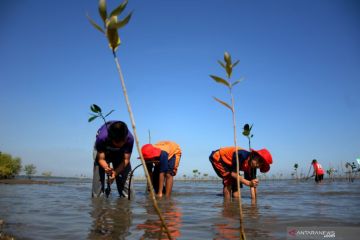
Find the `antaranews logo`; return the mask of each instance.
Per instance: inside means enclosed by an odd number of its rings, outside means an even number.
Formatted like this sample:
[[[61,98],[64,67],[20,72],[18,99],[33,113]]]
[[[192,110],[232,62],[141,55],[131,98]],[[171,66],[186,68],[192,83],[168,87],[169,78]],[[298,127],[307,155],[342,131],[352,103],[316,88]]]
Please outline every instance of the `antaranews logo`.
[[[289,235],[293,237],[295,237],[297,233],[297,230],[296,229],[292,229],[288,231],[288,235]]]
[[[336,234],[335,231],[323,228],[317,227],[291,227],[287,228],[287,239],[293,239],[291,240],[298,239],[316,240],[319,239],[332,239],[336,238]]]

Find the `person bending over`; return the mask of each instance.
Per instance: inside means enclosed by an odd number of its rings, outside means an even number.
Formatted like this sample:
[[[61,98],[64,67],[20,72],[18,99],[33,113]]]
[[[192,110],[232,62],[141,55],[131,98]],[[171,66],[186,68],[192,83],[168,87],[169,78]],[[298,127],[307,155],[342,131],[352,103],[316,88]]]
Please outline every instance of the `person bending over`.
[[[164,192],[166,197],[170,197],[172,191],[173,183],[173,178],[176,174],[180,162],[181,154],[181,150],[178,144],[174,142],[170,141],[161,141],[154,144],[147,144],[142,147],[142,153],[144,158],[147,163],[146,166],[148,170],[153,183],[155,192],[156,192],[158,197],[162,197],[163,193]],[[163,189],[165,185],[165,192]]]
[[[239,176],[240,183],[249,186],[251,191],[251,198],[256,201],[256,188],[258,184],[258,180],[256,177],[256,169],[259,168],[261,173],[262,171],[264,173],[270,171],[270,164],[272,164],[272,157],[270,153],[267,149],[255,150],[248,151],[238,147],[239,171],[244,171],[244,177]],[[236,151],[236,147],[224,147],[219,149],[212,152],[209,159],[216,173],[219,177],[223,179],[223,190],[224,198],[239,197],[237,186]]]

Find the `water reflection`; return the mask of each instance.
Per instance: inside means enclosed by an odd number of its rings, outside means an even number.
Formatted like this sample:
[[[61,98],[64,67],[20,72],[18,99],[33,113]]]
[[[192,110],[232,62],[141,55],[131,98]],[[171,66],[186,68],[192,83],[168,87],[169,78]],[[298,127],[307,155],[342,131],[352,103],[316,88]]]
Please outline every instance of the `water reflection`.
[[[174,239],[181,237],[181,232],[180,230],[182,226],[182,211],[177,205],[175,201],[170,199],[164,199],[158,203],[164,217],[169,230],[172,237]],[[145,205],[147,219],[141,224],[137,224],[137,229],[145,231],[141,239],[168,239],[166,234],[161,227],[161,223],[158,216],[155,211],[154,207],[150,201],[147,201],[146,206]]]
[[[213,225],[215,229],[215,235],[214,239],[239,239],[240,234],[239,221],[239,217],[238,204],[239,203],[230,201],[224,200],[221,213],[222,213],[222,221]]]
[[[103,198],[92,198],[92,212],[90,213],[93,223],[89,232],[88,239],[124,239],[130,235],[129,228],[132,223],[131,202],[126,199],[120,198],[111,201]]]
[[[215,235],[214,239],[239,239],[240,235],[239,205],[238,201],[224,201],[223,204],[221,214],[221,222],[213,224],[215,231]],[[251,205],[243,205],[243,220],[245,227],[245,232],[246,236],[250,239],[265,239],[269,237],[269,233],[262,229],[259,223],[260,216],[258,207],[256,202],[252,202]]]

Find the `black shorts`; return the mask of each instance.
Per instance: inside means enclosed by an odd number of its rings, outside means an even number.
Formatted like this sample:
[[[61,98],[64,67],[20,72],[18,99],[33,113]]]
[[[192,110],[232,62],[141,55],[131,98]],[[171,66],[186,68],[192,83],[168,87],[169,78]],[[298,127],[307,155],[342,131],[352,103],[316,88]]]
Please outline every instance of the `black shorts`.
[[[320,175],[316,175],[315,178],[315,182],[318,182],[323,180],[324,175],[322,174]]]

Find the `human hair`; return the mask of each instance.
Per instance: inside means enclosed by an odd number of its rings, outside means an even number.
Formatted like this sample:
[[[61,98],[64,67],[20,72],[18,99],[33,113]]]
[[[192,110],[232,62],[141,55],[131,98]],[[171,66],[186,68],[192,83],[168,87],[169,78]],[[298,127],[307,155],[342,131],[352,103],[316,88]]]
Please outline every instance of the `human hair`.
[[[314,159],[313,158],[312,163],[317,163],[317,161],[318,160]]]
[[[118,121],[113,123],[108,127],[108,139],[116,142],[120,142],[125,140],[128,134],[128,129],[127,125],[123,122],[122,121]]]
[[[251,151],[250,154],[250,159],[248,160],[256,160],[260,163],[264,162],[264,161],[260,155],[254,151]]]

